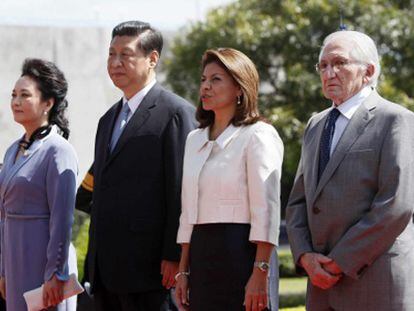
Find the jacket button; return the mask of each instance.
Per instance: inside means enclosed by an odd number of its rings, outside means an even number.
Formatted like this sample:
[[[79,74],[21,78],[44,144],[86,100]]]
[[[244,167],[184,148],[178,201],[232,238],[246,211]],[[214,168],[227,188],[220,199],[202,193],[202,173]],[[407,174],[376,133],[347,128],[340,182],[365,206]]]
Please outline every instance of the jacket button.
[[[320,208],[319,208],[315,206],[312,208],[312,212],[315,214],[319,214],[321,212]]]

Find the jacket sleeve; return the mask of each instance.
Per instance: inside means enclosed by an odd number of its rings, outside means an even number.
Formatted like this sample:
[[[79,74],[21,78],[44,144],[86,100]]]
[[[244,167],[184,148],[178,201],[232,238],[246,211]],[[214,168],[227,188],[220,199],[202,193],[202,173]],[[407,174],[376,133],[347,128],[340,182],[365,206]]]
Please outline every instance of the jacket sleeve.
[[[412,135],[414,131],[414,115],[410,112],[406,111],[394,116],[383,142],[378,170],[378,190],[366,214],[352,226],[335,246],[329,254],[347,275],[355,279],[359,278],[365,267],[371,265],[373,261],[390,248],[412,219],[414,204],[414,192],[412,188],[414,181],[414,141]]]
[[[273,127],[265,123],[253,133],[248,144],[247,151],[247,177],[251,226],[249,240],[256,241],[266,242],[277,245],[278,243],[280,220],[280,182],[283,157],[283,144],[279,136]]]
[[[166,220],[166,224],[164,234],[162,256],[162,260],[179,261],[180,253],[180,248],[176,241],[180,215],[181,211],[181,194],[182,172],[185,143],[188,133],[195,128],[194,110],[192,106],[187,107],[183,107],[176,112],[167,126],[164,139],[164,168],[165,176]]]
[[[301,255],[307,252],[313,252],[313,250],[310,232],[308,226],[308,220],[306,198],[304,181],[303,158],[303,149],[301,157],[297,170],[293,186],[289,198],[286,210],[286,223],[289,242],[294,261],[298,272],[302,272],[299,262]],[[306,135],[312,122],[312,118],[308,123],[308,124],[304,134],[304,140],[306,139]]]
[[[93,163],[84,177],[81,184],[78,188],[76,195],[76,199],[75,208],[88,214],[91,214],[92,198],[94,182],[93,167]]]
[[[71,232],[75,202],[76,186],[76,180],[78,169],[77,158],[73,149],[68,144],[55,147],[50,153],[46,180],[47,188],[47,197],[50,215],[49,226],[49,240],[47,250],[47,259],[44,277],[45,281],[50,280],[54,273],[61,280],[67,280],[69,276],[67,267],[69,247],[71,236]]]

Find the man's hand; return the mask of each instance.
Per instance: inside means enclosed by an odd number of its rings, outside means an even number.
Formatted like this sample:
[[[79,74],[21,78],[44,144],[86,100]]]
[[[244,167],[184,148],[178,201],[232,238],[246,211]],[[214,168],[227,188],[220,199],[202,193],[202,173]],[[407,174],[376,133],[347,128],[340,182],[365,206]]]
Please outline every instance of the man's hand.
[[[178,271],[178,267],[179,263],[178,262],[163,260],[161,262],[161,273],[163,276],[162,281],[162,285],[167,289],[173,288],[175,284],[175,280],[174,277]]]
[[[322,289],[328,289],[335,285],[340,279],[341,275],[332,274],[323,268],[328,265],[329,270],[331,267],[333,272],[335,267],[339,267],[335,264],[332,259],[321,254],[315,253],[304,253],[300,258],[300,263],[307,273],[309,277],[312,284]],[[333,262],[335,266],[332,265]]]
[[[339,266],[338,266],[334,260],[332,260],[332,261],[322,265],[324,270],[328,272],[332,275],[341,275],[343,272]]]

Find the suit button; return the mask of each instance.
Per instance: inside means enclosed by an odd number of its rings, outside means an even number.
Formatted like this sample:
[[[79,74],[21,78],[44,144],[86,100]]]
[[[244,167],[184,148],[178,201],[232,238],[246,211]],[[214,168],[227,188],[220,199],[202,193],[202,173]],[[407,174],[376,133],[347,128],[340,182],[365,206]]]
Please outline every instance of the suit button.
[[[319,214],[321,212],[320,208],[319,208],[315,206],[312,208],[312,212],[315,214]]]

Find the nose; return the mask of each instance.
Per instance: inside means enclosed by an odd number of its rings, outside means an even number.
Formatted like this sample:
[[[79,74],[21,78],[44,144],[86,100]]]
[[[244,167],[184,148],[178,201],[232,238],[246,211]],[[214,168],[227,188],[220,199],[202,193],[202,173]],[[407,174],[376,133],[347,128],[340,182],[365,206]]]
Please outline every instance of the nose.
[[[108,60],[109,66],[112,67],[116,68],[117,67],[121,65],[122,64],[121,59],[119,55],[112,55]]]
[[[18,97],[19,96],[15,96],[11,98],[11,104],[12,106],[16,106],[20,105],[20,101]]]
[[[201,83],[201,88],[207,90],[211,88],[211,83],[207,80],[203,81]]]
[[[336,74],[335,68],[329,64],[326,68],[322,73],[322,75],[325,79],[334,77]]]

